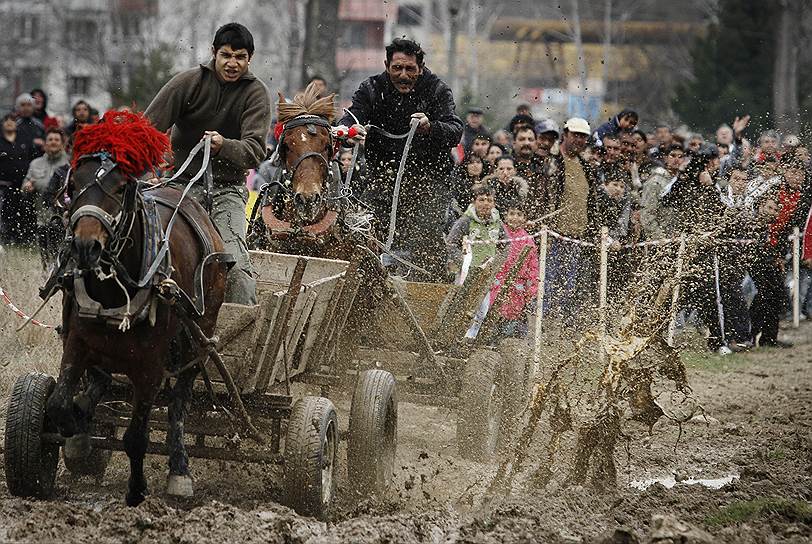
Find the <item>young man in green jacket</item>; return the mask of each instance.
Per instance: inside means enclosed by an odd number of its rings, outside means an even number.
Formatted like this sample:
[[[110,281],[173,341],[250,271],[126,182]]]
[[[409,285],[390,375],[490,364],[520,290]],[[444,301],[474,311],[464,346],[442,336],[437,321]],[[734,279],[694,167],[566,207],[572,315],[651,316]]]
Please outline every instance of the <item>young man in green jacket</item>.
[[[213,182],[211,218],[223,237],[225,248],[238,260],[227,276],[226,301],[244,304],[256,304],[255,282],[245,240],[246,230],[245,206],[248,196],[245,180],[247,170],[258,166],[266,155],[265,140],[271,121],[270,99],[267,87],[248,70],[254,50],[253,38],[248,29],[238,23],[229,23],[219,28],[214,36],[211,62],[177,74],[161,89],[144,113],[159,131],[171,130],[171,139],[176,165],[182,164],[193,147],[206,135],[211,135],[211,161]],[[177,182],[183,185],[201,168],[203,154],[198,154]],[[189,193],[206,207],[205,185],[201,179]]]

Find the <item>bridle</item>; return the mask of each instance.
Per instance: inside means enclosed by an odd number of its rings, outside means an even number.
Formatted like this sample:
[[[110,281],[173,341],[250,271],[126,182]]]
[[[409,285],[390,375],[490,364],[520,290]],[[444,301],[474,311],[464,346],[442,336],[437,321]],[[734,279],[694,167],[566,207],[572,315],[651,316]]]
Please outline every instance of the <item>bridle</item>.
[[[70,237],[79,220],[85,217],[92,217],[98,221],[108,234],[108,242],[103,250],[102,261],[108,264],[115,264],[124,248],[137,216],[138,181],[130,175],[125,185],[123,198],[119,198],[104,187],[103,180],[118,166],[109,153],[103,151],[79,157],[77,164],[93,159],[100,159],[100,164],[93,177],[93,182],[85,186],[73,197],[72,193],[72,169],[68,170],[64,187],[62,194],[66,194],[71,197],[72,205],[78,204],[80,198],[92,187],[98,187],[104,194],[118,205],[118,212],[114,215],[96,205],[82,205],[71,213],[69,223]]]
[[[285,142],[285,137],[291,130],[305,125],[309,134],[316,135],[316,127],[321,127],[325,129],[328,135],[328,145],[321,151],[308,151],[299,156],[295,162],[290,168],[287,173],[291,182],[296,171],[304,160],[311,158],[317,159],[323,163],[326,168],[326,174],[330,174],[331,166],[330,162],[335,152],[335,143],[332,131],[332,126],[327,120],[322,117],[313,115],[300,115],[290,120],[283,124],[277,147],[281,160],[285,162],[287,150]]]

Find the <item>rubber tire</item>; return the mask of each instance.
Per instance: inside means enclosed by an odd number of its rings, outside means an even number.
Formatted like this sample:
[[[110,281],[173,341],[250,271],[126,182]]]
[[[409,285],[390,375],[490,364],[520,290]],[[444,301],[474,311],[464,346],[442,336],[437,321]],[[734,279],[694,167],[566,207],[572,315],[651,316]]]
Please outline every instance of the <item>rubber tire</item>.
[[[99,479],[103,478],[112,455],[112,451],[93,448],[88,456],[83,459],[72,459],[65,456],[63,451],[63,461],[66,467],[73,475],[80,476],[93,476]],[[115,434],[116,430],[115,426],[106,425],[102,427],[93,429],[90,436],[102,436],[106,438],[115,438]]]
[[[520,417],[526,407],[529,396],[529,345],[525,339],[513,338],[507,338],[500,341],[499,350],[501,357],[501,374],[499,378],[500,385],[499,390],[502,396],[502,414],[497,448],[499,452],[505,452],[510,445],[511,439],[519,431]]]
[[[362,372],[358,375],[353,395],[349,419],[347,456],[349,488],[353,493],[364,496],[374,495],[380,498],[384,497],[390,489],[393,476],[397,442],[397,421],[398,405],[396,381],[391,372],[375,369]]]
[[[336,410],[331,401],[323,397],[307,396],[296,401],[293,406],[287,428],[284,453],[283,486],[285,501],[289,506],[301,514],[315,517],[322,520],[327,519],[335,493],[338,476],[337,452],[339,436]],[[328,495],[325,501],[322,477],[322,468],[329,462],[332,469],[332,476],[329,483]],[[324,453],[329,441],[332,441],[332,449]]]
[[[491,457],[496,450],[502,411],[500,401],[498,373],[502,358],[496,350],[485,348],[477,348],[470,355],[464,368],[458,397],[457,418],[457,436],[458,450],[462,458],[480,461]]]
[[[47,417],[46,404],[55,386],[54,378],[43,373],[33,372],[17,378],[13,386],[8,405],[4,446],[5,450],[4,458],[6,481],[10,495],[25,497],[48,498],[54,493],[56,474],[59,457],[59,443],[42,443],[42,432],[56,432],[55,426],[51,424]]]

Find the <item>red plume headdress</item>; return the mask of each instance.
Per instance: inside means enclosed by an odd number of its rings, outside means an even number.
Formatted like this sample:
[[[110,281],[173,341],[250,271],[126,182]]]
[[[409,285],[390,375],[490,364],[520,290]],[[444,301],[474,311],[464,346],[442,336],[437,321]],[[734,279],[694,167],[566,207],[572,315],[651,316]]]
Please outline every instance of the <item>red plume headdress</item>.
[[[157,130],[142,113],[134,113],[126,111],[110,110],[104,114],[102,121],[94,125],[86,125],[76,133],[73,149],[72,168],[76,167],[80,157],[104,151],[110,154],[122,173],[137,177],[146,171],[155,167],[165,160],[165,155],[172,150],[167,135]]]

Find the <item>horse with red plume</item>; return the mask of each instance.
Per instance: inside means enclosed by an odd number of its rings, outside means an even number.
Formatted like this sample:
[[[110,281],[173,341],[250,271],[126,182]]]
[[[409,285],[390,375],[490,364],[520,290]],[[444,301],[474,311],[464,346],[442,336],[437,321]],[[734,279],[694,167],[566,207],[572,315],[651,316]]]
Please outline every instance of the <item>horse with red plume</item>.
[[[150,413],[158,391],[172,367],[178,370],[169,409],[169,492],[191,494],[191,481],[183,438],[183,416],[199,366],[192,363],[200,355],[200,347],[191,341],[180,312],[186,312],[209,338],[213,333],[223,299],[229,258],[223,251],[223,241],[203,208],[192,199],[183,199],[178,190],[146,184],[136,178],[163,162],[170,151],[168,138],[151,126],[142,114],[110,110],[99,124],[83,128],[76,136],[73,162],[64,191],[70,199],[69,239],[44,290],[44,297],[63,290],[61,337],[63,350],[59,377],[47,405],[47,416],[65,439],[65,460],[77,466],[91,454],[90,432],[94,411],[114,373],[126,375],[132,385],[132,418],[122,440],[131,467],[126,503],[134,506],[143,501],[148,489],[142,466],[148,443]]]

